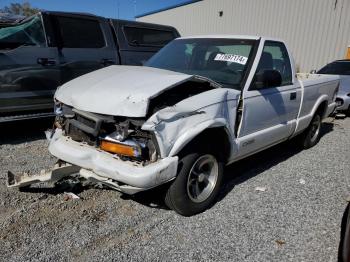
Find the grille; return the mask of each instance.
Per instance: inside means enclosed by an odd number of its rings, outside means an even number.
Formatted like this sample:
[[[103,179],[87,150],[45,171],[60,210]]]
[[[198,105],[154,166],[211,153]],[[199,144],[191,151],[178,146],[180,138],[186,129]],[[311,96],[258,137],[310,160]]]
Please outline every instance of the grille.
[[[115,121],[112,116],[108,116],[87,112],[79,110],[72,108],[72,114],[71,118],[68,118],[66,124],[66,134],[70,136],[73,140],[81,142],[86,142],[89,144],[95,144],[98,142],[98,138],[101,134],[112,133],[115,129]]]
[[[73,140],[77,142],[84,142],[90,145],[97,145],[97,141],[96,137],[91,136],[90,134],[86,133],[83,131],[72,125],[68,125],[66,128],[66,134]]]
[[[75,116],[76,121],[78,121],[78,122],[83,124],[91,128],[95,128],[96,124],[97,123],[93,120],[87,118],[83,116],[76,114]]]
[[[71,137],[74,141],[81,142],[85,142],[91,145],[96,145],[97,141],[97,135],[99,134],[101,123],[102,121],[95,116],[89,113],[83,112],[73,109],[74,113],[74,117],[67,120],[66,130],[66,134]]]

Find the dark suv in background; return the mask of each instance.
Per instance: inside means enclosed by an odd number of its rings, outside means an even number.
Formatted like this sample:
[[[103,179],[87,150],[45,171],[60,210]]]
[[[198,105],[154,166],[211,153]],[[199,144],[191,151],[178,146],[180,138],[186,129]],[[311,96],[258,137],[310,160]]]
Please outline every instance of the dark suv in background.
[[[53,105],[53,95],[57,87],[68,81],[86,73],[111,65],[141,65],[162,47],[180,35],[174,27],[146,23],[109,19],[92,15],[58,12],[42,12],[9,27],[0,28],[0,122],[51,116]]]

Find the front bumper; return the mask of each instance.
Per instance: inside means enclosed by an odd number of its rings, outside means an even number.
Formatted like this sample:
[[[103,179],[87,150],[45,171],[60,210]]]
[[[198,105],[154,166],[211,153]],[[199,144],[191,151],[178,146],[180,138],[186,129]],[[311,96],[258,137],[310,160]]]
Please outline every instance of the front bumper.
[[[325,117],[327,117],[333,113],[334,113],[334,112],[336,109],[336,103],[334,102],[328,105],[324,118]]]
[[[178,157],[168,157],[160,160],[154,163],[149,164],[145,166],[136,162],[122,160],[117,156],[100,150],[87,144],[74,141],[68,137],[64,136],[61,129],[56,129],[56,130],[50,142],[49,149],[50,153],[61,160],[80,167],[101,177],[107,178],[112,180],[120,185],[120,187],[116,189],[126,193],[134,193],[152,188],[167,182],[175,178],[177,171]],[[127,190],[123,190],[123,186],[129,189]]]
[[[350,97],[349,97],[346,95],[339,95],[338,93],[337,100],[338,100],[342,102],[341,105],[336,108],[337,111],[345,111],[349,109],[350,105]]]

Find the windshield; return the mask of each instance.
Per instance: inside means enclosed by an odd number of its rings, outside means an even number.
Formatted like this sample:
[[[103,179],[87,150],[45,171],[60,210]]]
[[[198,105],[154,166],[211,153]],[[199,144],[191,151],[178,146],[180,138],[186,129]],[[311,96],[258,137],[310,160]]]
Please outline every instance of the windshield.
[[[0,30],[0,48],[15,48],[22,45],[45,46],[46,44],[44,32],[40,16],[36,16],[23,23],[14,26],[2,28]]]
[[[323,74],[342,75],[350,75],[350,60],[348,61],[344,61],[334,62],[327,65],[318,71],[319,74]]]
[[[251,54],[255,40],[221,39],[180,39],[172,41],[152,57],[145,65],[146,66],[169,70],[193,75],[197,75],[205,77],[217,82],[225,86],[240,89],[242,80],[248,64],[248,60]]]

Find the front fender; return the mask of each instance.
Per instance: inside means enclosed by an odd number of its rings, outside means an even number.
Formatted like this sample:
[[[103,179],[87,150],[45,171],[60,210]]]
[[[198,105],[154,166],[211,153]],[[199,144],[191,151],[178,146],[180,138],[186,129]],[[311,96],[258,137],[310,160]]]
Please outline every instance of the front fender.
[[[228,128],[227,127],[227,123],[226,119],[222,118],[217,118],[219,119],[214,119],[203,122],[185,131],[175,142],[171,150],[170,149],[169,157],[175,156],[177,154],[191,141],[198,135],[204,131],[209,128],[220,127]]]
[[[175,155],[191,140],[206,129],[213,127],[226,127],[226,131],[231,135],[234,127],[237,103],[239,95],[239,91],[228,89],[219,88],[214,90],[208,91],[188,98],[180,102],[174,106],[165,108],[152,115],[142,126],[143,130],[154,132],[158,144],[161,157],[169,157]]]

